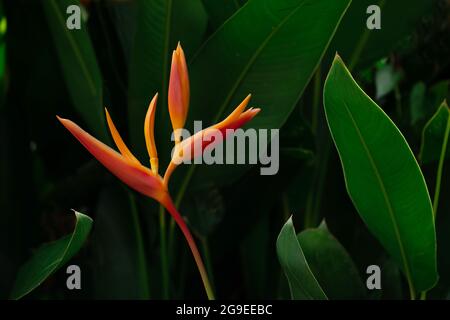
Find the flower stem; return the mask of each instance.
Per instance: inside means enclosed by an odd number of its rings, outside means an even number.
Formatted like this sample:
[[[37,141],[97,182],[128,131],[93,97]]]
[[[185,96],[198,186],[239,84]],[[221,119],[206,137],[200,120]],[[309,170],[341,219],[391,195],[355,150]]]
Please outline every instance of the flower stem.
[[[194,172],[195,165],[191,165],[185,178],[175,199],[175,208],[179,208],[181,202],[187,189],[187,187],[192,176]],[[168,243],[169,252],[173,252],[174,248],[175,232],[175,221],[172,217],[170,220],[169,231],[169,245]],[[166,171],[166,173],[169,169],[169,167]]]
[[[195,165],[191,165],[189,168],[185,178],[182,184],[175,200],[175,207],[178,208],[183,198],[188,186],[189,182],[193,175],[195,167]],[[169,230],[169,248],[172,248],[172,244],[174,236],[175,224],[175,223],[174,219],[171,219]]]
[[[318,121],[319,115],[319,106],[321,98],[321,73],[322,71],[320,63],[314,75],[313,97],[312,106],[313,109],[312,114],[311,129],[314,134],[318,133],[317,132]]]
[[[439,161],[436,179],[436,182],[433,203],[433,209],[434,217],[436,217],[439,201],[440,191],[441,187],[441,183],[443,171],[444,164],[447,151],[447,147],[450,130],[450,116],[447,121],[447,123],[443,142]]]
[[[159,212],[160,234],[160,253],[161,261],[162,277],[162,281],[163,299],[169,299],[169,281],[168,258],[167,254],[166,231],[166,227],[164,207],[160,204]]]
[[[410,300],[416,300],[416,296],[414,288],[410,279],[408,277],[408,283],[410,295]]]
[[[422,291],[420,296],[420,300],[426,300],[427,295],[427,291]]]
[[[201,240],[201,244],[205,262],[207,272],[210,278],[211,284],[212,289],[214,290],[214,280],[213,271],[210,254],[209,246],[207,237],[202,237]]]
[[[186,239],[187,242],[192,253],[201,277],[207,296],[210,301],[215,299],[213,291],[204,265],[200,254],[196,244],[184,220],[178,211],[170,198],[167,198],[164,204],[166,208],[171,214],[175,221],[177,223]]]

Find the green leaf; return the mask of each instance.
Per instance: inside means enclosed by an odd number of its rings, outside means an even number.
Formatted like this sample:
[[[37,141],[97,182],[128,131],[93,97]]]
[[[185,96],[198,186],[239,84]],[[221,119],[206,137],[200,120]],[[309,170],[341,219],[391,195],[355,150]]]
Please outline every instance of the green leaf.
[[[433,215],[430,199],[423,175],[404,137],[392,121],[364,92],[357,84],[339,56],[336,56],[326,81],[324,91],[324,104],[328,124],[342,163],[347,190],[358,212],[369,228],[401,268],[413,290],[423,291],[433,287],[437,280],[436,261],[436,239]]]
[[[92,219],[84,214],[74,211],[76,219],[75,227],[73,233],[53,242],[45,244],[36,250],[31,258],[19,270],[14,287],[11,294],[11,299],[19,299],[23,297],[39,286],[46,279],[69,261],[81,248],[88,236],[92,226]]]
[[[324,223],[318,228],[305,230],[298,235],[298,240],[311,270],[326,294],[331,299],[362,299],[365,295],[365,290],[358,271],[353,261],[345,249],[329,231]]]
[[[341,25],[331,46],[333,53],[337,50],[345,60],[351,61],[350,68],[367,66],[371,63],[385,56],[395,48],[404,37],[413,32],[415,27],[426,15],[432,11],[433,5],[433,1],[425,0],[417,0],[412,4],[407,0],[359,0],[353,1]],[[366,25],[367,19],[370,15],[366,13],[367,9],[370,5],[378,5],[381,10],[381,29],[377,30],[369,30]]]
[[[66,20],[68,16],[66,12],[67,7],[74,4],[80,5],[78,1],[66,0],[50,0],[42,2],[45,14],[53,39],[59,60],[64,79],[74,107],[97,138],[104,141],[110,140],[106,127],[104,112],[102,86],[102,80],[95,53],[90,40],[86,25],[82,24],[80,29],[69,30],[66,25]]]
[[[250,106],[259,106],[262,110],[250,123],[252,128],[279,128],[284,124],[303,93],[331,40],[349,4],[350,0],[266,0],[251,0],[221,26],[208,40],[195,57],[190,68],[191,88],[191,107],[188,124],[192,124],[194,120],[206,121],[205,126],[223,119],[227,115],[251,92],[253,96]],[[200,184],[205,177],[219,184],[231,179],[249,167],[227,165],[219,170],[205,166],[199,168],[197,178]]]
[[[311,300],[326,300],[327,297],[316,279],[309,266],[298,240],[292,221],[292,217],[290,217],[281,230],[276,243],[278,257],[283,270],[288,280],[292,299]]]
[[[172,145],[170,141],[171,127],[167,104],[167,97],[172,51],[176,48],[177,42],[181,43],[188,59],[201,43],[207,22],[207,17],[200,0],[187,1],[183,0],[139,0],[137,4],[137,24],[130,64],[129,79],[129,105],[128,109],[130,137],[133,147],[137,149],[139,155],[146,155],[143,131],[144,118],[150,101],[158,91],[158,104],[156,114],[155,129],[161,166],[165,159],[169,158]]]
[[[445,154],[445,158],[448,158],[450,154],[450,150],[446,146],[450,128],[450,110],[446,102],[444,101],[437,110],[430,120],[425,125],[422,132],[422,138],[421,149],[419,155],[419,159],[424,165],[439,160],[443,151]]]
[[[209,18],[209,23],[211,27],[215,30],[220,26],[237,11],[240,9],[241,5],[238,0],[202,0],[204,7],[208,14]]]

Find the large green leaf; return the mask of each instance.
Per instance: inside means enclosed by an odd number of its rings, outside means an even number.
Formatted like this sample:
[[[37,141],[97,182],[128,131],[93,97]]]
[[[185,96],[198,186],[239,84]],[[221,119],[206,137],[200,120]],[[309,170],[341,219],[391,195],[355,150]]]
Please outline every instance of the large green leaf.
[[[421,149],[420,151],[419,158],[423,164],[426,164],[440,159],[442,152],[445,152],[445,159],[450,155],[450,151],[447,147],[447,143],[450,127],[450,110],[446,102],[444,101],[437,110],[436,112],[423,128]]]
[[[321,287],[310,268],[298,240],[292,221],[292,216],[285,224],[279,234],[276,244],[278,257],[281,265],[288,280],[292,299],[311,300],[326,300],[327,297]]]
[[[28,294],[37,287],[52,274],[67,263],[81,248],[87,237],[92,227],[92,219],[85,215],[75,211],[76,223],[73,233],[53,242],[43,245],[35,251],[32,257],[19,270],[15,284],[11,294],[11,299],[19,299]]]
[[[326,81],[324,91],[324,104],[328,124],[342,163],[347,190],[358,212],[369,228],[399,265],[406,276],[411,288],[422,291],[433,287],[437,280],[436,261],[436,239],[433,215],[430,199],[423,175],[404,137],[387,115],[364,92],[356,83],[340,57],[336,56]]]
[[[129,103],[128,110],[130,135],[133,147],[137,148],[139,154],[144,154],[145,148],[143,129],[144,120],[148,105],[154,94],[159,93],[155,125],[159,156],[163,161],[170,156],[170,139],[171,127],[167,104],[167,96],[172,52],[175,48],[179,40],[182,45],[188,59],[200,44],[207,24],[207,17],[200,0],[187,1],[183,0],[138,0],[137,5],[137,24],[133,50],[131,56],[129,76]]]
[[[263,110],[251,121],[251,126],[257,129],[280,128],[285,122],[298,101],[321,59],[334,34],[337,27],[351,0],[250,0],[218,29],[203,46],[193,60],[190,69],[192,95],[188,126],[192,125],[193,120],[203,120],[205,126],[222,119],[250,93],[254,94],[250,105],[259,107]],[[230,180],[243,170],[245,166],[233,166],[229,165],[219,168],[199,167],[199,183],[207,177],[219,183]]]
[[[88,34],[86,25],[82,24],[80,29],[69,30],[66,25],[66,20],[68,17],[65,10],[71,5],[76,4],[80,5],[79,1],[65,0],[50,0],[42,2],[47,22],[52,35],[64,79],[74,107],[83,119],[91,131],[100,139],[104,141],[109,141],[104,114],[102,83],[101,75],[94,51]]]
[[[319,228],[305,230],[298,234],[298,240],[308,263],[314,275],[326,294],[331,299],[362,299],[365,295],[365,290],[358,271],[353,261],[345,249],[329,231],[323,222]]]

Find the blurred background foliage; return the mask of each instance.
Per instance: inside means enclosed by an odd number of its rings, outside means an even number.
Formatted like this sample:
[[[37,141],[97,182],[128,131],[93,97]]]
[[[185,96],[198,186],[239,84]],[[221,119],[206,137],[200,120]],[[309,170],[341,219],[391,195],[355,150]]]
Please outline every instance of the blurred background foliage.
[[[83,290],[67,291],[65,269],[58,271],[28,297],[40,299],[56,298],[135,299],[163,297],[160,257],[158,207],[147,199],[133,193],[116,180],[83,150],[55,119],[57,114],[74,120],[104,142],[110,143],[102,108],[107,105],[119,129],[141,160],[146,160],[142,131],[143,119],[149,101],[155,92],[160,92],[155,129],[162,167],[168,162],[171,148],[169,119],[166,104],[171,52],[180,40],[186,52],[191,79],[192,94],[189,124],[196,119],[209,124],[222,117],[249,92],[253,93],[253,104],[262,107],[261,117],[250,125],[259,128],[280,128],[280,172],[274,176],[260,176],[258,167],[217,166],[192,170],[186,166],[176,173],[171,186],[208,259],[216,293],[219,298],[289,298],[287,283],[277,260],[275,240],[284,222],[293,213],[297,231],[316,226],[325,218],[329,230],[348,251],[363,280],[367,264],[382,264],[387,285],[370,298],[401,298],[406,287],[398,270],[359,218],[346,192],[339,159],[330,138],[322,110],[322,85],[334,54],[338,51],[364,89],[389,115],[405,135],[415,154],[419,153],[422,128],[450,92],[450,2],[446,0],[353,0],[319,64],[302,64],[307,30],[332,29],[337,26],[325,0],[322,8],[305,6],[297,11],[298,0],[118,0],[77,1],[67,0],[2,0],[0,17],[0,298],[8,298],[19,268],[40,244],[60,238],[73,230],[75,219],[68,209],[73,208],[94,218],[93,229],[83,248],[72,260],[82,268]],[[174,229],[174,241],[169,241],[169,298],[203,297],[201,284],[184,240]],[[450,248],[450,199],[444,190],[437,221],[439,270],[448,270],[450,261],[446,253]],[[65,8],[72,3],[83,6],[82,30],[69,31],[65,26]],[[366,28],[366,7],[375,2],[382,8],[382,29],[370,31]],[[438,298],[448,297],[450,287],[450,273],[441,271],[439,285],[428,295]],[[291,21],[258,55],[252,56],[280,20],[288,17]],[[431,161],[423,166],[429,188],[433,189],[436,163]],[[447,190],[448,172],[444,172],[442,189]]]

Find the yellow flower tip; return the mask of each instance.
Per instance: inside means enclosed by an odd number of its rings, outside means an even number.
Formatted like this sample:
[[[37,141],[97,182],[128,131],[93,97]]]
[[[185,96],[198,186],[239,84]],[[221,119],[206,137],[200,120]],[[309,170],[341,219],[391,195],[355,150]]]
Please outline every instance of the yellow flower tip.
[[[237,120],[241,115],[247,106],[251,98],[251,94],[249,94],[234,110],[229,116],[220,122],[213,126],[215,128],[220,128],[229,126],[229,125]]]
[[[153,172],[157,174],[158,170],[158,159],[157,152],[154,135],[154,129],[155,113],[157,102],[158,97],[158,93],[156,93],[150,103],[147,112],[145,119],[144,126],[144,133],[146,145],[148,153],[150,160],[151,167]]]
[[[131,152],[124,142],[119,133],[106,107],[105,108],[105,112],[108,126],[112,137],[117,147],[122,155],[129,161],[133,163],[141,165],[140,164],[140,163],[137,159]]]
[[[230,120],[238,118],[248,105],[249,102],[251,98],[251,94],[249,94],[235,109],[227,118],[230,118]]]
[[[159,163],[159,162],[158,158],[151,158],[150,161],[150,163],[153,174],[158,175]]]

